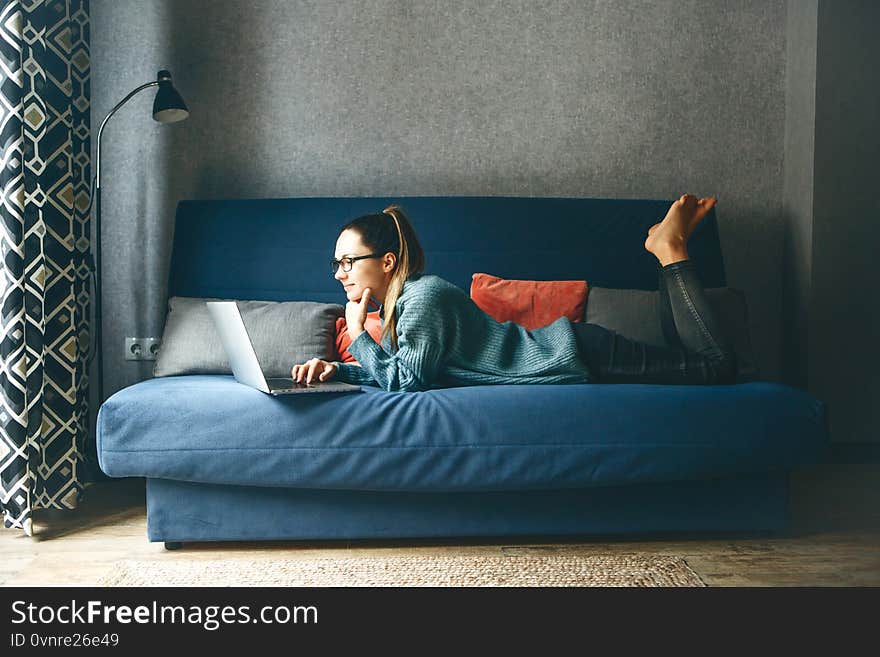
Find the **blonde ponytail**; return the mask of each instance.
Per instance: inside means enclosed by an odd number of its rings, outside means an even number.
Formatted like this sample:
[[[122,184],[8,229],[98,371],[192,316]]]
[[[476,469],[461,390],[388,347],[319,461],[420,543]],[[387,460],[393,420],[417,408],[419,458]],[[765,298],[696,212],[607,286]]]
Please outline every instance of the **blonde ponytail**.
[[[400,226],[400,220],[398,213],[402,213],[402,209],[396,205],[392,205],[382,211],[393,218],[398,236],[400,246],[396,266],[389,283],[384,302],[384,321],[381,335],[383,339],[389,335],[393,351],[397,351],[398,347],[396,324],[396,303],[403,290],[404,283],[411,273],[410,268],[409,248],[406,239]]]

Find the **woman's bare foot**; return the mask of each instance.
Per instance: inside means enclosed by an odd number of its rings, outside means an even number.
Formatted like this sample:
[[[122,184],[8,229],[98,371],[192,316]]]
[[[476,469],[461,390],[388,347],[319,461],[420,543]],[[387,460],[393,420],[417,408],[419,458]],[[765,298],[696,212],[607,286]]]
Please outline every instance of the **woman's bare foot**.
[[[655,255],[662,266],[689,259],[686,245],[694,229],[716,203],[717,199],[713,197],[697,199],[695,195],[685,194],[672,204],[664,219],[649,228],[645,246],[647,250]]]

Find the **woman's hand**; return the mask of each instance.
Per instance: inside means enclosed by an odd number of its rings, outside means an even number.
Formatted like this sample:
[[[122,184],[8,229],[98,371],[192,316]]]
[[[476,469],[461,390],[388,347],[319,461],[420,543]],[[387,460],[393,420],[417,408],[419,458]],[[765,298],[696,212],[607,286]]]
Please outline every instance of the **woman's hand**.
[[[347,328],[348,332],[353,342],[364,330],[364,326],[367,316],[368,311],[367,309],[370,298],[370,288],[365,288],[359,302],[348,301],[345,309]]]
[[[306,383],[310,383],[316,378],[320,381],[328,381],[333,377],[338,369],[336,364],[322,360],[318,358],[313,358],[303,364],[294,365],[291,371],[291,377],[296,382],[301,382],[305,377]]]

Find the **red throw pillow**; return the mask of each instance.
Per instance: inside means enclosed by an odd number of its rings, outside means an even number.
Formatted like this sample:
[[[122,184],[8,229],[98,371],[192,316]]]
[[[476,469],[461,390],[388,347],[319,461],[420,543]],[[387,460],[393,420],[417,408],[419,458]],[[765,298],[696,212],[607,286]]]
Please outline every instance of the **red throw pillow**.
[[[500,322],[511,321],[529,330],[548,325],[563,316],[567,317],[573,322],[582,322],[584,317],[588,288],[587,281],[549,281],[509,280],[483,273],[474,273],[472,279],[470,293],[471,299],[485,312]]]
[[[347,330],[347,322],[345,316],[336,319],[336,345],[337,351],[340,357],[339,361],[345,363],[357,363],[356,359],[349,353],[348,348],[352,341]],[[382,324],[378,311],[368,313],[365,322],[365,329],[372,338],[379,344]]]

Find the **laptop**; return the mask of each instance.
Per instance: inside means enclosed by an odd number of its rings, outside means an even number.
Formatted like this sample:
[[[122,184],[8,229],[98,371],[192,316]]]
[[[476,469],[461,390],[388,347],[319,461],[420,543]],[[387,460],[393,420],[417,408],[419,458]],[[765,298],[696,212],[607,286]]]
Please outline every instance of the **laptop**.
[[[266,378],[263,373],[236,301],[206,301],[208,310],[217,329],[232,369],[234,377],[240,383],[250,386],[273,396],[295,394],[333,392],[362,392],[361,386],[331,380],[326,382],[314,381],[310,384],[294,382],[292,378]]]

